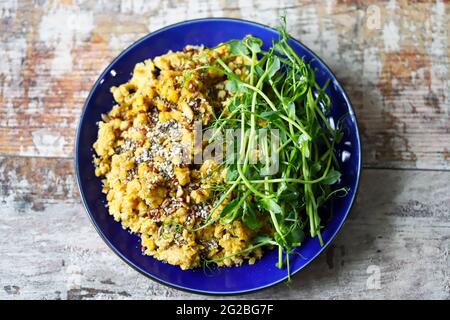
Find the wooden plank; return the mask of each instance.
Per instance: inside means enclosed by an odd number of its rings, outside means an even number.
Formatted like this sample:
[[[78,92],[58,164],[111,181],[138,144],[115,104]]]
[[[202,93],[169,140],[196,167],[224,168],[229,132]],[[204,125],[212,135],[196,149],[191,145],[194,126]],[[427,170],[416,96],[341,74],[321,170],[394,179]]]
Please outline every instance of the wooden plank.
[[[20,2],[0,0],[0,53],[0,155],[72,157],[75,127],[83,103],[93,82],[107,64],[124,48],[140,37],[163,26],[183,20],[208,16],[223,16],[244,18],[275,26],[279,15],[286,12],[290,32],[324,58],[344,84],[355,106],[361,127],[365,166],[373,167],[450,169],[450,147],[449,56],[448,12],[450,7],[447,1],[428,2],[342,1],[317,2],[288,0],[266,1],[166,1],[161,3],[152,1],[91,2],[80,7],[70,1],[44,1],[38,4],[29,0]]]
[[[3,199],[9,199],[20,206],[13,208],[15,212],[42,211],[46,210],[46,204],[61,200],[68,204],[72,203],[79,204],[79,194],[76,182],[73,161],[68,159],[64,159],[37,157],[33,158],[29,157],[0,157],[0,178],[2,189],[0,194]]]
[[[352,299],[361,298],[422,299],[427,298],[450,299],[449,257],[450,241],[450,172],[403,170],[376,170],[363,171],[359,196],[354,209],[333,245],[306,269],[296,276],[290,285],[282,284],[273,288],[238,298],[291,298]],[[0,161],[0,201],[1,205],[0,224],[0,299],[144,299],[199,298],[199,296],[164,287],[144,277],[126,265],[105,245],[91,225],[78,198],[70,160],[20,157],[2,157]],[[380,276],[379,289],[375,280],[378,270]]]

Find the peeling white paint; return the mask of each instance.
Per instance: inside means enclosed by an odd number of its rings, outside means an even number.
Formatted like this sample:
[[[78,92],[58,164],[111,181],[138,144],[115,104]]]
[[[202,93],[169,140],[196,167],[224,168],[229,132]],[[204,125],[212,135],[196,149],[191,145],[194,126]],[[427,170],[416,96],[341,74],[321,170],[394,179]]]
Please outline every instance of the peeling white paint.
[[[32,132],[32,138],[33,144],[36,149],[39,156],[68,156],[64,152],[64,147],[66,142],[63,136],[60,135],[47,129],[40,129]]]
[[[24,37],[16,37],[4,42],[0,42],[0,74],[4,76],[6,83],[16,82],[16,83],[20,80],[21,76],[22,64],[25,58],[26,54],[27,42],[24,35]],[[14,85],[7,89],[12,90],[15,88],[18,88],[18,86],[14,84]],[[8,92],[10,96],[12,92]]]
[[[6,112],[6,116],[0,118],[0,126],[7,127],[13,127],[18,125],[18,122],[15,116],[16,114],[14,107],[11,101],[6,101],[3,105],[4,108]]]
[[[158,1],[135,0],[134,0],[122,0],[120,3],[120,11],[124,13],[129,13],[138,14],[147,13],[150,11],[158,10],[157,9],[162,4]]]
[[[363,85],[362,96],[363,108],[367,108],[368,112],[373,113],[377,112],[381,112],[380,108],[374,108],[373,106],[383,106],[383,97],[378,87],[376,86],[380,78],[383,66],[381,62],[380,51],[377,47],[373,46],[364,49],[363,54],[362,77],[362,87]],[[370,152],[369,157],[375,158],[377,150],[374,147]]]
[[[0,181],[8,181],[9,185],[13,186],[17,190],[23,190],[30,189],[31,185],[30,182],[23,177],[19,178],[14,170],[8,170],[8,171],[4,168],[0,167]],[[9,199],[9,195],[7,194],[0,198],[0,200],[5,201],[5,205],[10,199],[11,203],[14,199],[13,198]],[[15,195],[11,193],[12,197],[13,196]]]
[[[446,9],[445,5],[442,1],[438,0],[432,8],[432,16],[430,19],[431,32],[433,36],[431,38],[431,43],[427,48],[428,53],[431,58],[431,87],[434,92],[443,96],[443,101],[442,105],[447,115],[450,115],[450,97],[449,93],[450,87],[450,81],[448,65],[449,60],[448,51],[448,16],[446,13]]]
[[[314,50],[321,49],[317,47],[318,42],[319,44],[320,30],[319,23],[317,23],[319,20],[318,12],[315,6],[307,6],[300,11],[297,23],[300,25],[288,26],[288,31],[295,36],[298,35],[298,39],[309,47]],[[290,31],[294,29],[296,31]]]
[[[91,32],[94,26],[93,17],[93,12],[77,10],[61,6],[53,6],[42,18],[39,27],[39,39],[45,43],[50,47],[54,47],[54,57],[51,63],[51,75],[57,77],[72,71],[73,63],[71,52],[74,46],[82,43]]]
[[[334,8],[336,4],[336,0],[326,0],[326,13],[329,15],[333,14],[332,13],[332,9]]]
[[[209,16],[221,17],[224,16],[221,4],[219,0],[208,1],[194,0],[189,0],[186,5],[182,6],[165,1],[159,4],[158,13],[158,17],[151,16],[147,24],[148,30],[152,32],[165,26],[186,20],[202,18]]]
[[[66,268],[67,278],[67,290],[75,289],[79,289],[81,288],[82,280],[82,271],[81,267],[75,264],[71,264]]]
[[[445,51],[447,48],[445,44],[445,35],[448,31],[448,23],[444,4],[440,1],[436,1],[438,2],[432,7],[433,14],[431,19],[432,29],[431,31],[433,34],[429,52],[433,55],[445,55],[446,53]],[[443,70],[444,72],[447,70]]]
[[[364,49],[363,66],[363,79],[369,80],[374,83],[378,82],[381,74],[382,66],[379,49],[376,47],[372,47]]]
[[[278,8],[287,7],[290,5],[287,1],[280,5],[280,1],[268,1],[246,0],[239,0],[238,4],[240,15],[242,18],[250,20],[254,20],[270,26],[276,26],[280,14],[285,14],[289,15],[289,11],[283,9],[275,11],[269,8]]]
[[[118,35],[113,33],[110,37],[108,44],[110,50],[114,53],[118,54],[122,51],[132,43],[136,41],[137,39],[136,35],[134,34],[127,33]]]
[[[82,11],[79,9],[71,9],[66,7],[54,6],[42,17],[39,27],[39,40],[46,42],[53,42],[70,39],[79,42],[86,39],[92,30],[94,25],[93,18],[93,13],[88,11]]]
[[[5,97],[2,106],[3,112],[5,112],[4,117],[0,117],[0,125],[7,127],[17,125],[16,110],[13,103],[13,99],[18,99],[22,97],[24,93],[22,86],[16,85],[23,82],[23,75],[22,70],[26,55],[27,47],[27,41],[24,36],[22,37],[17,37],[9,39],[6,41],[0,41],[0,80],[2,77],[5,81],[0,81],[0,96]]]
[[[390,0],[388,4],[387,3],[386,8],[393,11],[397,9],[398,9],[398,5],[396,1],[394,0]],[[392,11],[391,13],[393,13]]]
[[[330,17],[331,18],[326,17],[321,17],[320,30],[318,37],[320,37],[322,46],[320,49],[320,53],[323,58],[327,61],[337,62],[342,63],[338,57],[340,56],[339,47],[339,41],[334,19]],[[347,20],[351,21],[352,19],[351,17],[347,17],[346,21]]]
[[[385,23],[383,29],[382,37],[384,42],[385,50],[385,52],[389,52],[398,51],[400,47],[399,42],[400,40],[399,29],[396,24],[392,21],[388,21],[390,22]]]
[[[2,19],[11,18],[15,18],[18,6],[18,4],[17,0],[5,0],[0,3],[0,18]]]
[[[64,74],[72,71],[73,63],[70,47],[65,41],[60,41],[56,46],[54,52],[54,57],[51,63],[51,75],[57,77],[61,76]]]

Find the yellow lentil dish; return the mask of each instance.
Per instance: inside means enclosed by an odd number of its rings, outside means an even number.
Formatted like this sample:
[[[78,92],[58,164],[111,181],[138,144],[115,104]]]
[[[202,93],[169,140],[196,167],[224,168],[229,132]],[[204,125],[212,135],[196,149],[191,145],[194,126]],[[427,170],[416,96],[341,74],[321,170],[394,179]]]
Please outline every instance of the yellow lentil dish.
[[[225,89],[226,76],[213,70],[197,72],[199,66],[211,63],[219,57],[237,75],[245,76],[249,70],[244,67],[247,62],[244,57],[230,55],[228,44],[211,49],[195,46],[187,46],[182,52],[171,52],[137,64],[129,81],[111,89],[116,105],[99,123],[98,140],[94,143],[96,176],[103,178],[103,191],[106,195],[109,211],[116,221],[120,221],[123,227],[140,236],[143,253],[162,261],[188,269],[200,266],[203,259],[216,260],[219,266],[241,265],[246,259],[251,265],[262,256],[262,248],[244,251],[261,231],[252,231],[239,219],[226,225],[218,219],[206,227],[197,229],[205,220],[214,205],[213,186],[225,182],[226,171],[216,161],[208,160],[198,165],[192,165],[193,124],[200,120],[205,128],[213,121],[215,113],[223,111],[232,94]],[[213,215],[218,215],[229,200],[223,202]]]

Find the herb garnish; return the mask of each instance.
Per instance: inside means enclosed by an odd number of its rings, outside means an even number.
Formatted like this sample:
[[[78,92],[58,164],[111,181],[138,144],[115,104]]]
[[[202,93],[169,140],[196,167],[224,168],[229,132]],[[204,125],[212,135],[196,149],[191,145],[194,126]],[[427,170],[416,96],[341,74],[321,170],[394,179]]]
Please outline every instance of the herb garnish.
[[[288,42],[290,38],[286,31],[286,22],[283,16],[279,32],[280,36],[267,52],[262,49],[263,42],[256,37],[248,36],[241,40],[233,40],[228,42],[232,56],[240,56],[248,62],[249,74],[243,79],[234,73],[222,59],[218,58],[214,64],[198,68],[207,70],[211,69],[223,73],[227,78],[226,89],[234,95],[227,107],[216,119],[212,125],[213,130],[240,129],[239,148],[236,153],[236,161],[227,162],[223,165],[227,171],[227,182],[222,194],[202,228],[219,219],[228,224],[240,218],[252,231],[260,229],[265,215],[269,215],[273,233],[257,237],[252,245],[237,254],[249,252],[258,247],[267,245],[278,246],[279,257],[277,265],[280,269],[286,266],[290,278],[289,257],[295,247],[300,246],[308,232],[311,237],[316,237],[323,246],[321,231],[322,226],[319,210],[329,199],[339,193],[347,194],[348,188],[332,188],[341,178],[334,148],[342,136],[340,129],[333,128],[327,119],[330,108],[330,99],[325,92],[328,82],[322,87],[316,82],[314,71],[293,49]],[[277,129],[279,133],[279,146],[277,150],[271,149],[269,138],[258,141],[263,160],[256,163],[251,161],[258,137],[257,132],[262,129],[266,130]],[[272,153],[278,153],[279,169],[275,175],[267,175],[267,169],[271,164]],[[222,210],[220,215],[213,216],[213,212],[223,204],[226,199],[231,199]],[[209,260],[205,263],[218,262],[218,260]],[[213,134],[210,143],[217,135]],[[223,260],[232,257],[228,256],[219,260]]]

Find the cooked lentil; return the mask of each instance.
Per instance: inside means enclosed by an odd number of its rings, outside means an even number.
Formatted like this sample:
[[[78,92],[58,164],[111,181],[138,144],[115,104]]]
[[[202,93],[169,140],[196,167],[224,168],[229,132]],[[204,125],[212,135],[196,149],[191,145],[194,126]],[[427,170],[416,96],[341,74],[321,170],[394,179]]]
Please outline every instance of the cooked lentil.
[[[216,259],[236,254],[249,246],[256,233],[247,228],[239,219],[228,225],[218,221],[198,231],[188,231],[203,223],[214,205],[212,185],[224,182],[226,174],[216,161],[207,160],[200,166],[191,165],[193,154],[193,123],[200,120],[206,127],[214,118],[214,111],[220,111],[231,97],[224,89],[225,76],[212,70],[197,73],[194,69],[219,57],[226,62],[235,73],[244,76],[247,72],[244,59],[229,55],[229,47],[225,45],[212,49],[189,45],[181,52],[171,52],[137,64],[130,80],[120,86],[111,88],[116,104],[99,124],[98,139],[94,145],[95,152],[94,163],[96,167],[95,174],[103,179],[103,191],[106,195],[109,212],[123,227],[140,236],[143,253],[185,269],[200,267],[202,257]],[[259,247],[252,252],[236,255],[218,262],[220,266],[241,265],[245,259],[251,264],[263,255]],[[213,215],[220,214],[220,207]]]

